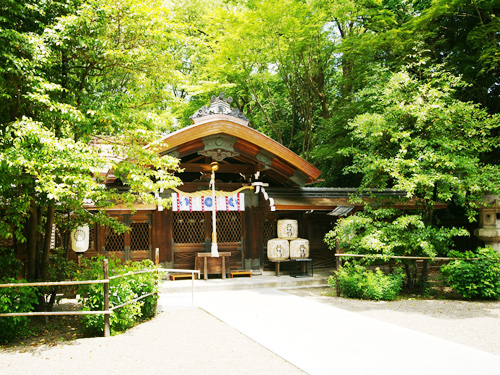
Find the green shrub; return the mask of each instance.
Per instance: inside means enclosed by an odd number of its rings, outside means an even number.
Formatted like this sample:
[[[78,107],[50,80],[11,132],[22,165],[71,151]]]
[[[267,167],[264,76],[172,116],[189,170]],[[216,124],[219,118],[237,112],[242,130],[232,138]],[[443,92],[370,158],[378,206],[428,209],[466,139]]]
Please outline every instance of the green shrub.
[[[343,296],[349,298],[354,298],[363,299],[363,275],[366,270],[367,269],[359,265],[349,266],[351,265],[347,265],[343,267],[340,267],[338,271],[336,271],[336,278],[338,279],[340,291]],[[336,287],[336,281],[334,277],[330,275],[328,282],[331,287]]]
[[[37,302],[36,287],[13,287],[11,288],[0,288],[0,313],[11,313],[28,312],[33,311],[34,307]],[[26,280],[19,280],[17,277],[23,264],[15,257],[14,251],[9,249],[0,249],[0,284],[5,284],[16,283],[21,284],[26,282]],[[0,343],[5,343],[17,338],[24,336],[28,332],[29,322],[29,318],[25,316],[17,316],[13,317],[0,317]]]
[[[156,281],[158,277],[153,273],[143,273],[135,275],[129,275],[111,280],[109,285],[110,295],[109,308],[131,301],[142,295],[157,291]],[[115,310],[110,316],[110,326],[111,332],[119,332],[132,327],[142,317],[150,317],[154,315],[154,308],[157,296],[153,295],[129,304]],[[79,287],[78,293],[84,310],[89,311],[104,310],[104,296],[102,284],[86,284]],[[91,280],[103,279],[103,256],[91,259],[82,259],[82,265],[83,269],[80,273],[79,280]],[[133,271],[154,268],[153,262],[149,261],[134,263],[124,263],[117,259],[110,258],[109,263],[109,276],[118,275]],[[86,315],[83,319],[87,332],[94,334],[102,334],[104,327],[104,315]]]
[[[393,274],[387,275],[377,268],[374,272],[368,270],[364,267],[359,265],[347,265],[340,268],[336,273],[339,283],[340,291],[343,296],[347,298],[352,298],[378,300],[393,300],[397,298],[403,286],[404,277],[400,270],[396,270]],[[331,276],[328,281],[330,287],[336,287],[336,279]]]
[[[158,276],[153,273],[145,273],[141,274],[138,274],[128,280],[135,296],[138,296],[151,293],[157,293],[158,289],[156,281]],[[153,317],[155,313],[155,308],[157,300],[156,294],[153,294],[153,296],[147,297],[141,300],[142,304],[141,307],[141,315],[144,317]],[[154,269],[154,263],[150,260],[146,260],[133,264],[136,269]]]
[[[13,249],[0,248],[0,280],[10,278],[17,278],[21,276],[20,272],[22,267],[22,262],[17,258]]]
[[[38,301],[35,287],[14,287],[10,288],[0,288],[0,313],[16,313],[33,311],[34,307]],[[25,336],[28,332],[30,319],[25,316],[15,316],[13,317],[0,317],[0,343],[5,343],[11,341],[15,338],[19,338]],[[27,281],[8,278],[0,279],[0,284],[16,283],[21,284]]]
[[[378,267],[375,272],[367,272],[366,277],[366,287],[364,290],[365,298],[372,300],[395,300],[400,293],[403,285],[404,277],[399,271],[389,275],[384,274]]]
[[[475,252],[469,251],[462,253],[455,251],[451,251],[448,256],[454,258],[462,258],[441,266],[442,275],[446,278],[449,286],[464,298],[469,299],[500,299],[500,254],[491,248],[488,247],[484,248],[478,248]],[[479,258],[476,260],[472,260],[467,258]]]

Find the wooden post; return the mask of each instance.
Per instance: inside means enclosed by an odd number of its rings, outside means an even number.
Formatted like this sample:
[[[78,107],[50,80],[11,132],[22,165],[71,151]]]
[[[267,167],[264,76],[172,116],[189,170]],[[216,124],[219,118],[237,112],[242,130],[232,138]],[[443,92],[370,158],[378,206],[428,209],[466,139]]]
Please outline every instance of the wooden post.
[[[159,265],[159,248],[156,248],[155,251],[155,257],[156,277],[156,288],[155,303],[155,307],[154,314],[156,317],[157,313],[157,310],[159,294],[159,273],[158,269]]]
[[[340,286],[339,281],[338,274],[337,272],[336,279],[336,296],[339,297],[340,297]],[[341,261],[342,263],[341,257],[337,257],[336,262],[336,269],[338,272],[341,266]],[[340,240],[336,239],[336,253],[340,253],[341,252],[339,246],[339,241]]]
[[[226,277],[226,273],[225,258],[227,257],[223,256],[222,257],[222,279],[225,279]]]
[[[109,267],[108,263],[108,259],[104,259],[103,261],[104,275],[104,279],[108,281],[108,283],[104,283],[104,310],[107,311],[109,310]],[[104,316],[104,337],[109,337],[110,335],[110,313],[106,312]]]
[[[194,307],[194,281],[195,279],[194,272],[191,273],[192,285],[192,304]]]

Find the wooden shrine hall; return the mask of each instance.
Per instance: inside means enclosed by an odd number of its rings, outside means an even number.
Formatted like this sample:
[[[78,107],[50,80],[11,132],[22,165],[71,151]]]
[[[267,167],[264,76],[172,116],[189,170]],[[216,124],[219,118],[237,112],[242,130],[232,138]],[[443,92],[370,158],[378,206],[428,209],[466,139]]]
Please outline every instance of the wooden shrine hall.
[[[164,210],[159,206],[137,205],[135,211],[116,209],[108,212],[132,228],[128,233],[116,234],[109,228],[99,227],[91,229],[90,248],[85,254],[86,258],[101,253],[112,254],[127,260],[153,259],[154,249],[159,248],[160,263],[168,268],[191,269],[195,267],[197,254],[211,252],[213,218],[210,205],[217,204],[216,219],[218,252],[230,252],[229,265],[230,270],[251,270],[255,274],[275,266],[267,258],[267,241],[276,237],[278,219],[293,219],[298,221],[299,238],[309,239],[311,257],[315,268],[333,267],[335,263],[334,254],[323,241],[325,234],[332,229],[337,216],[327,215],[336,212],[362,208],[350,205],[348,195],[356,189],[304,187],[318,181],[321,172],[303,159],[279,143],[250,127],[244,114],[230,106],[231,98],[226,98],[222,95],[212,98],[209,106],[204,106],[191,117],[192,125],[167,135],[164,139],[165,148],[159,151],[163,155],[169,155],[179,158],[183,172],[178,175],[183,182],[178,191],[165,191],[160,195],[165,198],[173,197],[173,207]],[[229,196],[219,197],[213,203],[209,194],[197,196],[196,192],[210,190],[211,166],[213,162],[218,162],[218,169],[215,173],[215,187],[216,191],[237,192]]]

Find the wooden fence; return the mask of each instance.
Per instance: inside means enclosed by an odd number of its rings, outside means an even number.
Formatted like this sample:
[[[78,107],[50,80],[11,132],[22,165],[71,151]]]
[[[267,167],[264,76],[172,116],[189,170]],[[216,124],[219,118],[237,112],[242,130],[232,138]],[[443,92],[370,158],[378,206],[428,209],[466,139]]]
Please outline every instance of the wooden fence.
[[[104,276],[103,280],[60,281],[56,282],[43,282],[21,283],[0,284],[0,288],[14,288],[36,286],[44,287],[47,286],[65,286],[89,284],[103,284],[104,288],[104,310],[100,311],[68,311],[46,312],[34,312],[4,313],[0,314],[0,317],[19,316],[45,316],[68,315],[81,315],[104,314],[104,337],[110,337],[110,314],[116,310],[128,304],[133,303],[150,296],[154,294],[158,297],[158,292],[153,292],[142,295],[132,300],[116,306],[109,308],[109,281],[115,279],[130,276],[136,274],[156,272],[170,272],[191,273],[192,285],[192,301],[194,301],[194,275],[197,274],[199,279],[200,270],[164,269],[158,268],[158,249],[156,249],[155,262],[156,268],[147,270],[132,271],[127,273],[113,276],[109,276],[109,270],[108,259],[103,259],[103,264]],[[157,277],[157,289],[158,290],[159,277]],[[157,311],[157,305],[155,305],[155,315]]]

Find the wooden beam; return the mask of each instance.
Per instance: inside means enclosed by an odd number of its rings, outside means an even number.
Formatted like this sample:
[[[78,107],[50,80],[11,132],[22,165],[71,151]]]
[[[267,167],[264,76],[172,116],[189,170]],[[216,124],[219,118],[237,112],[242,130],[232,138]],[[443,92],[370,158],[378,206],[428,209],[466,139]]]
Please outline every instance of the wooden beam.
[[[249,174],[257,172],[256,167],[252,165],[236,164],[227,164],[219,163],[219,168],[217,173],[236,173]],[[211,168],[210,164],[194,163],[181,163],[180,168],[184,169],[184,172],[202,172],[209,173],[211,172]]]
[[[200,139],[196,139],[196,140],[182,144],[177,145],[177,150],[179,153],[179,157],[181,158],[184,156],[192,154],[204,149],[204,144],[202,140]]]

